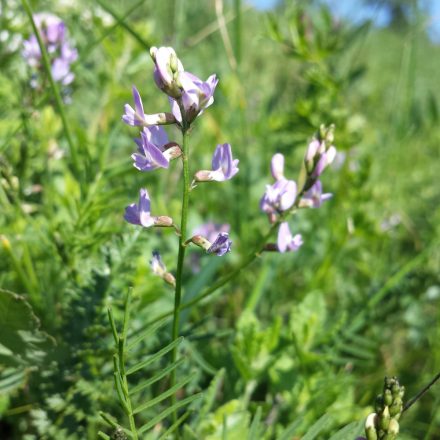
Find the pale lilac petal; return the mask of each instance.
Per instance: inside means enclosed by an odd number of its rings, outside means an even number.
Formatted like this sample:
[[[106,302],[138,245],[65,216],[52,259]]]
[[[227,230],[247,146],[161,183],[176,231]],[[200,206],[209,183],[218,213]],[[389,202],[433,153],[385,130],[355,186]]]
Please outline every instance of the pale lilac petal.
[[[294,236],[291,234],[289,226],[287,222],[282,222],[279,227],[277,242],[277,246],[279,251],[283,253],[287,251],[296,251],[302,246],[303,242],[301,234],[297,234]]]
[[[141,98],[141,97],[136,87],[133,85],[132,87],[132,91],[135,107],[136,112],[140,117],[142,120],[144,113],[143,104]]]
[[[146,128],[143,130],[146,136],[147,140],[157,146],[162,152],[163,150],[163,146],[169,142],[169,139],[167,134],[163,127],[159,126],[153,126]]]
[[[290,181],[286,181],[285,185],[283,187],[282,192],[280,196],[279,206],[281,211],[284,211],[290,208],[291,208],[295,201],[297,192],[297,187],[296,182],[288,180]]]
[[[271,173],[273,177],[275,180],[279,180],[283,178],[284,176],[284,157],[281,153],[277,153],[272,157],[271,164]]]
[[[139,205],[139,211],[142,212],[150,214],[150,200],[149,195],[147,190],[142,188],[141,190],[140,188]]]
[[[288,246],[292,239],[292,236],[287,222],[284,222],[280,224],[278,234],[277,245],[280,252],[282,253],[286,252]]]
[[[307,162],[309,162],[313,160],[320,146],[320,142],[316,139],[313,139],[309,144],[307,149],[305,158]]]
[[[180,109],[178,104],[176,100],[170,97],[169,96],[169,100],[171,107],[171,112],[175,118],[179,123],[182,123],[182,117]]]
[[[169,166],[169,162],[166,158],[161,150],[153,144],[148,142],[147,144],[144,144],[144,151],[146,158],[150,160],[156,167],[168,168]]]

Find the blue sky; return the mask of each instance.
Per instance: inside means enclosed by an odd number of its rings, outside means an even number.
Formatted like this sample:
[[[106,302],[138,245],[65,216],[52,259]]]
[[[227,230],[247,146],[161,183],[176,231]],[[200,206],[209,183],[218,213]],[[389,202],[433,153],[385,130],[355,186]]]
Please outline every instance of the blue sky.
[[[364,5],[362,0],[324,0],[331,8],[337,17],[344,18],[357,22],[361,22],[368,19],[372,19],[376,26],[386,26],[389,21],[389,16],[385,7],[380,7],[380,0],[377,1],[378,6],[374,7]],[[426,27],[432,40],[440,43],[440,0],[421,0],[422,9],[428,14],[428,20]],[[255,5],[258,9],[265,10],[270,10],[279,0],[249,0],[249,2]]]

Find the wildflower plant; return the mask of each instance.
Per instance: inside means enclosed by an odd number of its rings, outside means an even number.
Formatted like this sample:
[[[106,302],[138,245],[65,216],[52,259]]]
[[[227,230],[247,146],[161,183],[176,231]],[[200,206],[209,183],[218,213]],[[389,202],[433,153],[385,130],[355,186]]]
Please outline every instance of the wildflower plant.
[[[289,217],[301,208],[319,207],[322,202],[330,198],[332,194],[322,194],[322,185],[319,179],[326,167],[332,163],[337,150],[333,145],[333,126],[320,128],[308,146],[300,172],[298,183],[285,177],[285,159],[281,153],[276,153],[271,160],[271,173],[275,183],[267,185],[260,202],[260,208],[268,217],[270,229],[252,253],[240,263],[238,267],[190,302],[182,305],[183,273],[186,250],[189,245],[196,245],[210,255],[223,256],[231,251],[232,245],[228,228],[209,223],[199,228],[190,236],[187,231],[190,192],[195,191],[200,183],[224,182],[233,178],[239,171],[239,160],[233,157],[231,144],[227,143],[217,145],[213,153],[211,170],[198,170],[191,175],[189,137],[196,120],[214,101],[214,93],[219,80],[212,74],[205,82],[185,70],[174,49],[167,47],[153,48],[149,51],[154,63],[153,77],[158,88],[168,96],[171,111],[146,114],[139,91],[134,85],[132,89],[134,107],[126,103],[122,120],[127,125],[140,128],[139,137],[134,139],[138,150],[132,154],[133,165],[139,172],[162,172],[161,168],[167,169],[171,160],[180,160],[182,164],[182,194],[180,223],[165,214],[152,216],[150,193],[146,188],[140,189],[139,201],[126,207],[124,218],[130,224],[144,228],[164,227],[173,228],[179,239],[175,276],[167,270],[158,251],[154,251],[150,263],[152,272],[174,288],[174,307],[172,312],[164,314],[164,319],[171,313],[173,318],[171,333],[171,365],[176,365],[179,336],[180,315],[183,308],[190,307],[226,283],[264,251],[277,251],[281,253],[299,250],[303,243],[301,234],[292,235],[288,222]],[[138,435],[133,416],[139,409],[133,410],[125,372],[124,347],[116,350],[115,363],[116,386],[120,400],[130,422],[130,432],[136,439]],[[176,369],[170,371],[170,392],[174,426],[178,423],[177,410],[179,406],[175,392],[183,385],[176,382]],[[170,141],[165,129],[167,125],[175,125],[181,133],[181,142]],[[110,315],[116,346],[120,340],[113,319]],[[277,229],[277,243],[267,242]],[[139,433],[146,432],[146,426],[140,428]],[[127,324],[127,311],[124,328]],[[110,417],[104,416],[109,423]]]

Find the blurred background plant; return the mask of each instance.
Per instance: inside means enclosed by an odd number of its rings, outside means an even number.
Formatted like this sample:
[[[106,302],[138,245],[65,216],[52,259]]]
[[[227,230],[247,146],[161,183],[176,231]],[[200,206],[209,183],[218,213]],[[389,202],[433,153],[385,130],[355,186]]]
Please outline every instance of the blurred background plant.
[[[197,308],[182,313],[182,375],[193,373],[180,398],[205,391],[185,420],[182,435],[186,439],[289,438],[354,438],[363,432],[363,424],[385,375],[398,375],[410,398],[436,373],[440,365],[439,311],[440,291],[439,262],[440,188],[438,184],[440,149],[438,70],[440,49],[432,34],[433,12],[421,1],[343,1],[279,2],[266,12],[243,1],[164,1],[30,2],[34,12],[50,12],[62,18],[79,57],[70,67],[76,78],[69,86],[70,105],[64,105],[70,141],[51,87],[36,91],[21,51],[33,30],[20,2],[2,0],[0,18],[0,206],[0,434],[5,439],[93,439],[100,429],[111,434],[99,417],[100,409],[123,418],[113,387],[112,336],[107,321],[107,307],[111,305],[117,322],[121,322],[126,288],[133,287],[129,336],[140,335],[149,322],[172,308],[173,296],[148,267],[148,259],[160,241],[166,267],[174,268],[175,238],[169,234],[140,234],[125,224],[121,214],[139,187],[147,185],[163,196],[157,211],[179,216],[178,167],[165,174],[140,174],[130,166],[131,133],[120,121],[123,104],[130,101],[131,84],[139,85],[147,111],[167,105],[145,76],[153,67],[147,51],[154,45],[173,45],[181,58],[204,78],[215,71],[220,79],[215,104],[201,119],[192,137],[193,158],[202,170],[209,164],[213,145],[230,141],[240,162],[240,174],[218,195],[200,185],[200,212],[191,212],[189,230],[217,217],[230,224],[234,248],[225,260],[201,257],[196,274],[186,269],[184,302],[189,301],[220,276],[227,273],[266,231],[266,219],[257,208],[269,174],[269,160],[276,151],[285,154],[287,175],[298,173],[307,142],[320,123],[336,123],[337,160],[324,179],[325,188],[336,195],[318,210],[296,217],[295,230],[303,235],[305,243],[298,253],[265,255]],[[401,439],[434,439],[440,437],[439,393],[434,389],[399,419]],[[129,353],[133,365],[169,344],[167,321]],[[142,392],[147,402],[167,389],[166,378]],[[148,370],[147,379],[168,365],[165,357]],[[158,423],[147,438],[159,438],[169,425]],[[342,15],[341,4],[350,4],[353,12]],[[147,412],[141,422],[150,421],[156,413]]]

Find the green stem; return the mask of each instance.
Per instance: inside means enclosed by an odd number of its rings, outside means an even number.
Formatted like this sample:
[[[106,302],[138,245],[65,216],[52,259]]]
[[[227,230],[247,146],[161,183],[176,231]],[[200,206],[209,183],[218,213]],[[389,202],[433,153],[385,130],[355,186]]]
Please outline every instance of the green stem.
[[[81,170],[79,165],[77,153],[69,127],[62,100],[58,87],[52,76],[50,61],[45,46],[33,17],[33,12],[27,0],[22,0],[22,4],[28,16],[39,45],[42,56],[43,65],[45,69],[54,96],[57,109],[61,118],[64,132],[69,148],[72,164],[72,168],[75,176],[79,177]]]
[[[261,240],[252,252],[233,270],[213,284],[191,300],[180,305],[180,311],[191,307],[212,294],[233,279],[244,269],[252,263],[261,253],[263,251],[267,241],[280,223],[281,219],[276,222],[277,223],[272,224],[268,232],[263,236]],[[174,310],[171,310],[162,314],[153,320],[147,323],[141,330],[161,320],[174,314]],[[177,281],[176,286],[177,288]]]
[[[188,210],[189,194],[190,186],[190,182],[188,162],[188,152],[189,148],[188,143],[188,136],[187,129],[184,127],[182,131],[183,135],[182,151],[183,175],[183,182],[182,201],[179,246],[176,276],[175,299],[174,303],[172,333],[172,340],[176,340],[179,335],[179,324],[181,308],[182,278],[183,278],[183,267],[186,245],[185,247]],[[176,346],[172,351],[172,362],[174,363],[177,358],[177,351],[178,347]],[[176,381],[176,375],[174,369],[171,375],[171,387],[175,385]],[[177,420],[177,412],[173,411],[173,419],[175,423]],[[176,403],[176,395],[172,395],[172,404]]]

